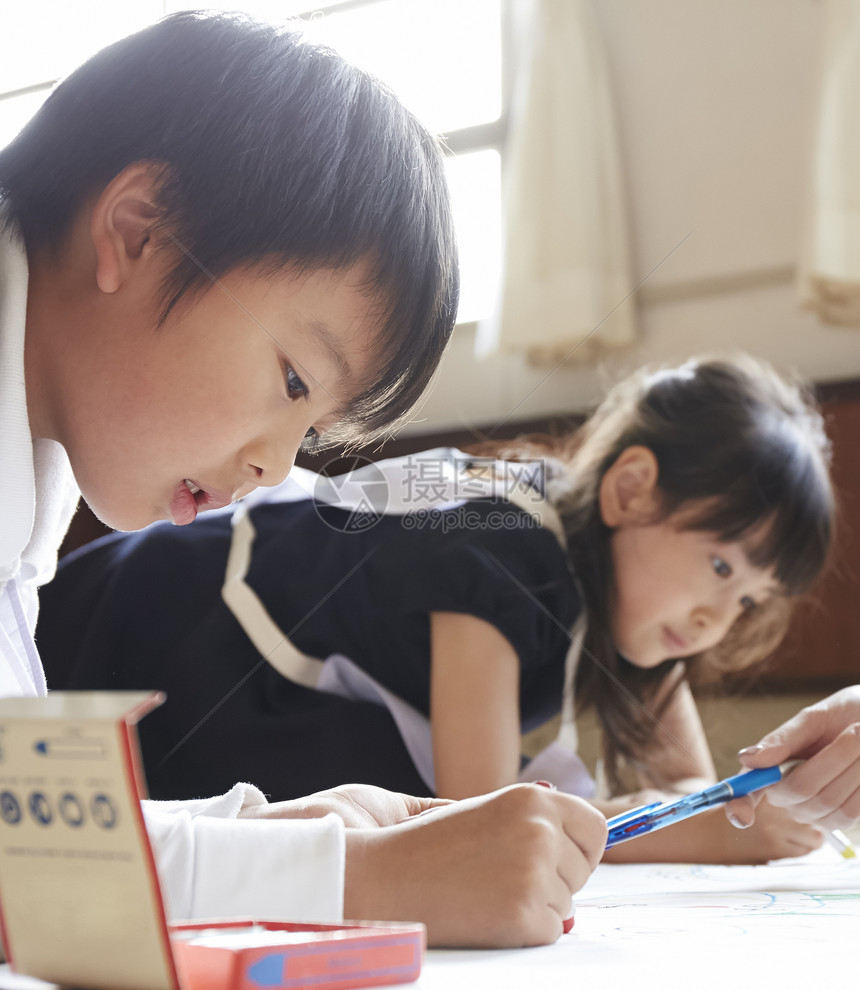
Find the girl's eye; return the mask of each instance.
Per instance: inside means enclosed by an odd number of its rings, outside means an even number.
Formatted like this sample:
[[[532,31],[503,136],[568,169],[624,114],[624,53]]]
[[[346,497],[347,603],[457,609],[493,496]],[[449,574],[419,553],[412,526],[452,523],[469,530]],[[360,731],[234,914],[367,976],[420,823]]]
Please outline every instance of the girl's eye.
[[[305,397],[309,394],[309,390],[302,380],[296,373],[292,367],[287,366],[286,371],[286,385],[288,397],[292,398]]]
[[[729,578],[732,574],[732,568],[725,560],[715,555],[712,559],[712,566],[715,573],[722,578]]]
[[[751,611],[756,607],[756,603],[754,599],[749,596],[743,596],[740,601],[741,607],[746,611]]]

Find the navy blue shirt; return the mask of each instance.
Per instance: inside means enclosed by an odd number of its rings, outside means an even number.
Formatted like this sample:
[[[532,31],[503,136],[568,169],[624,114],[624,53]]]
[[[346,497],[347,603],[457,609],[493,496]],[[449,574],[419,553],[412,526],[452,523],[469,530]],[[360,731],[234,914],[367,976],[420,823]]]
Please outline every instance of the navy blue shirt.
[[[264,662],[220,597],[231,536],[230,516],[220,513],[181,528],[159,523],[139,533],[111,535],[64,558],[54,581],[42,591],[37,640],[51,688],[118,689],[158,688],[167,692],[169,702],[142,722],[140,728],[146,772],[152,797],[186,797],[247,778],[276,798],[292,797],[343,782],[360,781],[426,794],[386,710],[293,685]],[[406,526],[402,516],[384,516],[365,530],[344,532],[342,510],[307,501],[262,504],[251,511],[257,535],[247,579],[276,623],[302,652],[321,658],[341,652],[418,710],[428,714],[430,670],[429,614],[438,610],[474,615],[494,625],[512,645],[519,658],[521,721],[525,731],[558,713],[570,631],[580,607],[569,562],[556,537],[511,505],[479,500],[441,513],[435,510]]]

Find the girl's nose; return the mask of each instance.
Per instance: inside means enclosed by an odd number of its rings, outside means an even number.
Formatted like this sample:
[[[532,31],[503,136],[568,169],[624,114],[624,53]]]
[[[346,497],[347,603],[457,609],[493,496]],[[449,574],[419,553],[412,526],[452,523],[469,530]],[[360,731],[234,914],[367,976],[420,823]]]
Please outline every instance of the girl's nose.
[[[710,648],[722,636],[718,631],[718,625],[713,610],[703,605],[694,609],[691,616],[691,633],[689,639],[689,645],[692,651],[698,652]]]
[[[700,634],[708,630],[713,624],[713,617],[710,610],[706,607],[701,606],[697,606],[693,611],[691,616],[693,628]]]
[[[700,604],[694,608],[691,616],[693,627],[700,636],[717,631],[721,634],[728,629],[734,618],[730,613],[729,602],[720,600],[705,604]]]

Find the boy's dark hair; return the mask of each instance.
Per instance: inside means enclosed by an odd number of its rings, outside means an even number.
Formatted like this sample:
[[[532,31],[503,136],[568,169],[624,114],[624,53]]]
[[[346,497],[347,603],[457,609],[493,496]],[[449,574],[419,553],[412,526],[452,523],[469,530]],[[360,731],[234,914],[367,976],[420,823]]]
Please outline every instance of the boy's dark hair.
[[[457,251],[441,152],[436,141],[380,82],[326,48],[308,42],[298,33],[260,24],[242,15],[186,12],[169,17],[100,51],[62,82],[14,141],[0,151],[0,192],[30,251],[57,248],[83,204],[130,164],[146,160],[161,169],[160,221],[182,253],[164,288],[162,319],[188,293],[204,289],[232,269],[252,267],[273,273],[287,266],[300,272],[322,267],[342,269],[360,260],[371,263],[368,291],[380,307],[377,380],[345,410],[340,438],[377,436],[412,406],[426,386],[453,329],[459,292]]]

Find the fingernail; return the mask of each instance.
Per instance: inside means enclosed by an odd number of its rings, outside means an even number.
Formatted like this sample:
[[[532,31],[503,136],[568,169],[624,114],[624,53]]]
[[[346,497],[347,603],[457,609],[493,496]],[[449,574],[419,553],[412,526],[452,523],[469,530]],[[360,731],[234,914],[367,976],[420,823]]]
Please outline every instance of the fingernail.
[[[557,790],[556,785],[549,781],[540,779],[542,780],[533,781],[536,785],[546,787],[553,790]]]
[[[745,756],[751,756],[761,752],[766,748],[761,744],[757,744],[739,750],[737,755],[740,757]]]
[[[726,814],[729,821],[732,826],[738,829],[743,830],[749,828],[749,823],[744,822],[737,817],[734,813],[727,811]]]

